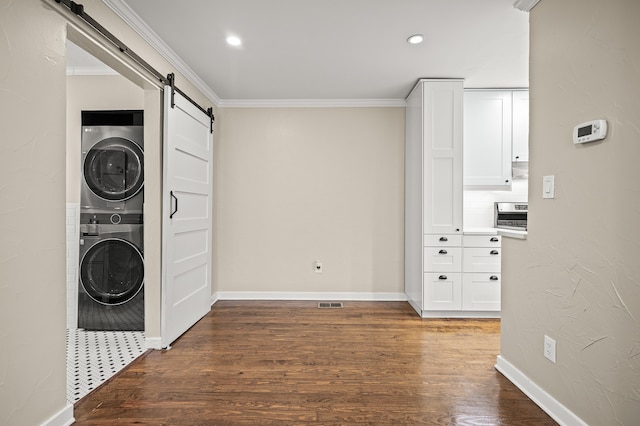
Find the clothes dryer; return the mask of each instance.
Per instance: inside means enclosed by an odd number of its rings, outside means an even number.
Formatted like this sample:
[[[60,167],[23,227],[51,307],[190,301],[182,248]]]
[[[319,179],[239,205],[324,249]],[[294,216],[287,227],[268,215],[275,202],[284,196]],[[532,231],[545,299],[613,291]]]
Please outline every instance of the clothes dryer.
[[[81,196],[81,211],[92,213],[108,212],[131,213],[142,213],[143,201],[144,167],[143,140],[143,110],[126,110],[124,111],[82,111],[82,173]]]
[[[80,253],[78,307],[78,327],[87,330],[106,330],[123,331],[144,330],[144,270],[143,247],[143,227],[142,214],[98,213],[80,213]]]

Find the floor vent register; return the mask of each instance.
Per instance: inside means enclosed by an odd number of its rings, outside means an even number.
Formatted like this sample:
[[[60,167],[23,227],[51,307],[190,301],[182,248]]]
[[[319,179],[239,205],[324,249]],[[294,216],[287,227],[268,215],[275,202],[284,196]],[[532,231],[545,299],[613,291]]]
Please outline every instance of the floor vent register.
[[[343,303],[341,302],[319,302],[318,304],[318,308],[333,309],[339,308],[343,308]]]

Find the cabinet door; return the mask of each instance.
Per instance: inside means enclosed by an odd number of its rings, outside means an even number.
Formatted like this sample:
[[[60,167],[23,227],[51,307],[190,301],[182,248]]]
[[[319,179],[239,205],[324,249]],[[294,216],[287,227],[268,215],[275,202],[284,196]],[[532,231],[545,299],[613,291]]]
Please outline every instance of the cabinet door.
[[[424,264],[425,272],[458,272],[462,271],[462,248],[458,247],[448,247],[442,246],[440,247],[424,247]]]
[[[463,247],[478,247],[501,248],[501,236],[497,235],[464,235],[463,240]]]
[[[428,82],[424,83],[423,114],[423,134],[424,160],[423,164],[424,194],[424,234],[451,234],[462,233],[462,201],[463,195],[462,172],[462,111],[463,91],[462,80],[453,82]]]
[[[470,247],[472,248],[465,247],[463,250],[463,272],[472,272],[476,273],[481,272],[486,272],[501,273],[501,248],[488,248]]]
[[[512,144],[512,161],[517,162],[528,162],[529,156],[528,152],[529,126],[529,91],[513,91],[513,116],[512,121],[513,131],[512,135],[513,139]]]
[[[489,186],[511,186],[512,110],[512,96],[511,91],[465,91],[464,99],[464,185]]]
[[[449,311],[462,309],[462,273],[424,273],[424,299],[423,304],[424,310],[444,310]]]
[[[462,299],[462,310],[487,311],[499,311],[501,308],[501,283],[500,274],[481,273],[475,274],[463,274]]]

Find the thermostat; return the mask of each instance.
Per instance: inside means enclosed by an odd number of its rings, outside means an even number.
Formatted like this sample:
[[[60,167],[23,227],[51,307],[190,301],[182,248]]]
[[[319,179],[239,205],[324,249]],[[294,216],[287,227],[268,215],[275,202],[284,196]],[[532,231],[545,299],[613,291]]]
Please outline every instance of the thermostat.
[[[574,128],[573,133],[573,143],[578,144],[600,140],[605,138],[607,133],[607,124],[606,120],[594,120],[579,125]]]

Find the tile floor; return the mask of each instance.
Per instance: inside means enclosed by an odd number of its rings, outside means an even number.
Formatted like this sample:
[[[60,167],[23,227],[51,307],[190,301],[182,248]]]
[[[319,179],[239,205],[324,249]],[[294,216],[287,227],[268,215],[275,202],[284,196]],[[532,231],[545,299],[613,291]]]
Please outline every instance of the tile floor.
[[[145,348],[144,332],[138,331],[87,331],[80,329],[67,329],[67,401],[72,404],[79,400],[123,368],[144,352]]]

